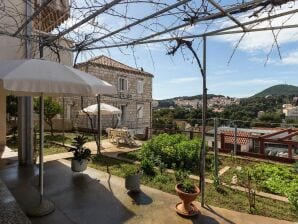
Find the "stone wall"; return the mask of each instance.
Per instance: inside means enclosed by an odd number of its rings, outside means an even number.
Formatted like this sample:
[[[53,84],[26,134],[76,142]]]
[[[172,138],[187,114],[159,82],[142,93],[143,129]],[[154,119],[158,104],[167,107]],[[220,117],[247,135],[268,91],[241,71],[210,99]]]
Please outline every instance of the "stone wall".
[[[119,127],[125,127],[133,129],[140,129],[140,132],[147,127],[150,127],[151,115],[152,87],[152,76],[146,74],[136,73],[120,70],[108,68],[98,65],[85,65],[83,66],[79,66],[80,69],[89,73],[115,86],[116,86],[118,93],[113,96],[101,96],[101,102],[106,103],[119,108],[121,107],[121,105],[125,106],[125,120],[119,125],[117,115],[102,115],[101,120],[102,130],[111,127],[115,128],[117,123]],[[86,115],[79,115],[79,111],[81,110],[81,97],[65,97],[65,116],[67,119],[67,113],[75,129],[76,128],[90,128],[90,122]],[[119,77],[125,77],[128,81],[128,91],[118,91],[118,81]],[[83,108],[97,103],[96,97],[83,97]],[[143,118],[137,118],[137,107],[138,103],[144,105],[143,114]],[[137,80],[143,80],[143,94],[137,94]],[[97,116],[91,116],[93,120],[94,128],[97,129]]]

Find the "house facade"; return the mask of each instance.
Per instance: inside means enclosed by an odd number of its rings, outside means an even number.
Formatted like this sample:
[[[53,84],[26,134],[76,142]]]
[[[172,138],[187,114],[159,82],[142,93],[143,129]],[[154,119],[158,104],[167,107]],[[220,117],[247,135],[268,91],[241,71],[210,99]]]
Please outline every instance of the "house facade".
[[[151,127],[152,113],[152,81],[153,75],[147,72],[128,66],[110,58],[102,55],[85,62],[77,64],[77,68],[90,74],[117,87],[117,94],[111,96],[101,95],[101,102],[109,104],[118,108],[122,111],[122,115],[101,115],[101,128],[104,130],[109,127],[126,127],[135,130],[135,134],[144,134],[146,129]],[[79,112],[81,109],[98,102],[95,97],[88,97],[80,98],[65,98],[65,115],[75,128],[82,129],[91,129],[90,119],[85,115],[80,115]],[[93,126],[96,130],[97,128],[96,115],[91,115]]]

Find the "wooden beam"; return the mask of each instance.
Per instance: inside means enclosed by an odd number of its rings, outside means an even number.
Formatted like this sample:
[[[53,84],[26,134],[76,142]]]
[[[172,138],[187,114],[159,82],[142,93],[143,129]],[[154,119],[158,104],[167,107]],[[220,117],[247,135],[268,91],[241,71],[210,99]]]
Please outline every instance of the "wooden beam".
[[[298,135],[298,131],[294,132],[283,137],[277,139],[280,140],[284,140],[289,139],[297,135]]]
[[[267,141],[266,137],[267,138],[277,135],[287,132],[290,132],[292,130],[290,129],[287,129],[283,130],[276,132],[268,134],[263,135],[258,138],[266,139]]]

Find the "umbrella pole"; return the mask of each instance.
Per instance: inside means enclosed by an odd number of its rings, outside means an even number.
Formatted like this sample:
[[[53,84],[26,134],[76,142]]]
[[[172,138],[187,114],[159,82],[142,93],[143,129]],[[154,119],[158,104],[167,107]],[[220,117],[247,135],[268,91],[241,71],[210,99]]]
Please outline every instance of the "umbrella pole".
[[[100,149],[101,145],[101,120],[100,116],[101,116],[100,106],[100,102],[101,100],[100,95],[97,95],[97,100],[98,112],[97,116],[98,115],[97,123],[98,135],[97,153],[99,156],[101,149],[101,147]]]
[[[39,158],[39,180],[40,200],[38,205],[27,212],[28,216],[34,216],[38,217],[47,215],[51,213],[55,210],[54,204],[50,201],[44,198],[43,195],[44,191],[43,186],[43,180],[44,168],[43,159],[44,139],[44,98],[43,93],[40,97],[40,110],[39,123],[40,139],[39,143],[40,147]]]

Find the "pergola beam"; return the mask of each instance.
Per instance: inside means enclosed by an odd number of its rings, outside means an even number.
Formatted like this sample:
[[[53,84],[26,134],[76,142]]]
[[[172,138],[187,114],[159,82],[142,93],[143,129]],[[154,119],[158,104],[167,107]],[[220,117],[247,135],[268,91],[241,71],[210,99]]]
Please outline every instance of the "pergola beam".
[[[47,40],[47,43],[51,43],[56,40],[70,32],[82,25],[86,23],[97,16],[101,14],[115,5],[122,1],[123,0],[114,0],[109,3],[105,4],[102,8],[98,9],[98,10],[79,22],[61,32],[56,36]]]
[[[215,7],[225,15],[236,24],[244,30],[242,31],[246,31],[246,29],[244,25],[239,21],[235,18],[221,6],[219,4],[212,0],[207,0]]]
[[[132,41],[132,45],[138,42],[141,42],[150,39],[154,38],[154,37],[162,35],[185,27],[190,25],[194,25],[199,22],[206,21],[210,20],[215,19],[221,18],[225,16],[222,12],[218,12],[210,15],[194,19],[194,21],[185,23],[182,24],[156,33],[137,40],[133,42]],[[236,11],[242,10],[245,8],[250,8],[254,6],[258,6],[256,5],[262,2],[262,1],[255,0],[250,2],[244,3],[224,10],[228,13],[232,13]]]
[[[298,25],[294,24],[295,25],[288,25],[272,27],[268,27],[251,29],[246,29],[245,31],[241,30],[237,30],[228,32],[223,32],[225,31],[233,29],[239,28],[239,25],[235,25],[216,30],[196,35],[192,35],[180,37],[175,37],[159,39],[144,41],[135,41],[127,43],[124,43],[112,45],[97,47],[82,49],[85,50],[91,50],[109,48],[122,47],[139,45],[152,43],[170,41],[178,39],[176,38],[183,39],[188,39],[206,36],[214,36],[219,35],[230,34],[248,32],[256,32],[270,30],[282,29],[291,28],[296,28]],[[241,24],[244,25],[248,25],[256,23],[265,21],[269,19],[272,19],[296,13],[298,12],[298,9],[297,9],[277,14],[247,22]]]
[[[188,2],[192,0],[184,0],[176,3],[165,8],[150,15],[138,20],[123,27],[109,33],[101,37],[95,39],[87,43],[83,44],[80,46],[77,47],[81,49],[82,49],[89,45],[93,44],[93,43],[97,42],[114,35],[124,30],[129,29],[132,27],[148,20],[156,17],[177,7],[187,3]]]
[[[15,37],[32,21],[40,12],[52,2],[52,0],[45,0],[47,1],[43,2],[41,6],[26,20],[18,29],[13,35]]]
[[[277,139],[280,140],[282,141],[283,140],[289,139],[297,135],[298,135],[298,131],[294,132],[283,137]]]

